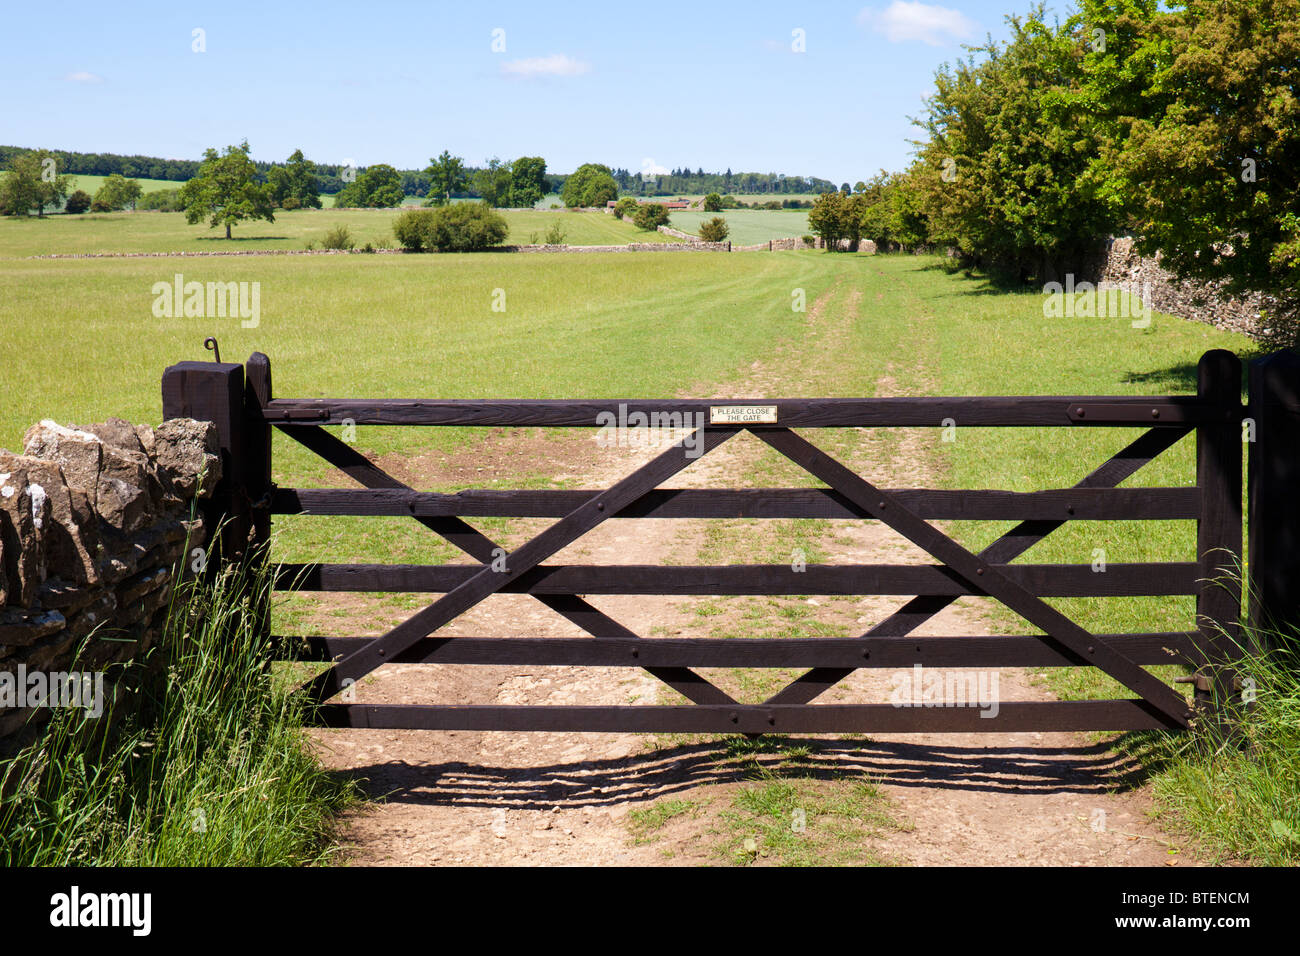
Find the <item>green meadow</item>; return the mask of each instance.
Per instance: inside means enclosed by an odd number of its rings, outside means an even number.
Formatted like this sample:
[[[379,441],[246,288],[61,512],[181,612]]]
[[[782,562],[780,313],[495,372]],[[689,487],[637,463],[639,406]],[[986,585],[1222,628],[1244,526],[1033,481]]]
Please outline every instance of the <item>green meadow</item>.
[[[93,196],[102,186],[108,177],[104,176],[81,174],[71,174],[71,179],[74,180],[73,189],[82,189]],[[135,178],[144,193],[150,193],[170,189],[180,189],[185,183],[178,181],[141,178]]]
[[[71,190],[81,189],[93,196],[102,186],[108,177],[88,174],[69,174],[72,184]],[[139,183],[143,192],[148,193],[168,189],[178,189],[185,184],[181,181],[163,180],[132,177]],[[0,170],[0,179],[6,175],[8,171]]]
[[[775,210],[731,209],[713,213],[692,210],[672,211],[670,219],[670,225],[687,232],[697,233],[701,223],[717,216],[724,218],[729,226],[729,238],[735,245],[753,245],[773,239],[801,236],[809,232],[806,209]]]
[[[53,254],[89,254],[157,252],[216,252],[262,250],[303,250],[309,242],[318,247],[325,234],[335,226],[346,225],[359,248],[368,242],[377,247],[398,247],[391,226],[401,209],[332,209],[276,211],[274,222],[256,221],[237,224],[231,240],[224,239],[224,229],[211,229],[204,223],[188,225],[183,214],[146,211],[80,215],[57,215],[0,221],[0,259]],[[508,244],[544,242],[549,229],[558,224],[565,242],[572,245],[596,245],[675,241],[659,232],[645,232],[606,213],[559,210],[503,210],[509,229]]]

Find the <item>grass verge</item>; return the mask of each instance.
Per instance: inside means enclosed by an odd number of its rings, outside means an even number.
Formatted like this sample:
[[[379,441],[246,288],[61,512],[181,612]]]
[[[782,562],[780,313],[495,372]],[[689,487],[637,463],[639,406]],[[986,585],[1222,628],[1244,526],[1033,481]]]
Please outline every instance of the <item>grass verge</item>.
[[[1228,710],[1236,734],[1226,743],[1207,732],[1182,735],[1148,733],[1125,735],[1116,745],[1139,759],[1151,770],[1150,787],[1167,825],[1190,837],[1211,862],[1235,860],[1270,866],[1300,865],[1300,679],[1300,634],[1247,628],[1241,642],[1249,650],[1235,668],[1242,681],[1242,701]]]
[[[328,774],[310,751],[302,730],[307,705],[270,666],[270,649],[240,609],[239,593],[245,585],[265,589],[269,583],[229,570],[210,583],[185,582],[178,586],[161,639],[138,669],[165,664],[166,672],[119,697],[98,721],[79,710],[58,710],[40,737],[3,768],[0,783],[0,863],[7,866],[285,866],[318,863],[330,857],[332,820],[355,797],[354,785]]]

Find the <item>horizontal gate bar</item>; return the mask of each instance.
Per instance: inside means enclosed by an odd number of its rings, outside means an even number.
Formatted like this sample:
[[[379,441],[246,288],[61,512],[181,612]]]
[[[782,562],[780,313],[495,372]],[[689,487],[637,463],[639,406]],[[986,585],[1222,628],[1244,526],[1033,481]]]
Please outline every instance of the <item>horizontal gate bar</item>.
[[[1087,665],[1082,656],[1047,645],[1041,635],[775,639],[650,638],[541,638],[427,637],[396,657],[393,662],[480,665],[809,668],[813,667],[896,668],[922,664],[928,667],[1014,667]],[[1156,633],[1099,634],[1095,637],[1141,665],[1202,663],[1196,648],[1197,631]],[[311,636],[275,638],[281,646],[307,645],[305,659],[330,660],[349,654],[375,638],[361,637]]]
[[[1240,417],[1240,410],[1189,395],[1148,398],[1129,396],[1042,396],[784,399],[681,400],[404,400],[273,399],[260,409],[266,422],[282,426],[339,424],[376,425],[543,426],[636,428],[644,415],[644,426],[691,427],[711,424],[710,408],[743,406],[777,410],[771,427],[943,426],[949,418],[956,426],[1177,426],[1209,422],[1220,423]],[[764,424],[745,422],[744,428],[764,428]]]
[[[785,565],[678,566],[635,565],[542,565],[500,588],[500,593],[558,594],[881,595],[964,595],[985,593],[969,587],[956,573],[941,565],[868,565],[846,566],[808,565],[802,572]],[[1196,566],[1194,562],[1107,564],[1104,571],[1094,572],[1090,565],[995,565],[1005,575],[1033,593],[1045,597],[1174,595],[1196,593]],[[448,592],[484,569],[480,565],[300,564],[276,564],[276,585],[279,590],[399,592]]]
[[[529,706],[525,705],[403,705],[325,704],[318,707],[318,720],[328,727],[500,731],[721,733],[725,734],[882,732],[892,733],[1056,731],[1108,731],[1177,728],[1166,721],[1156,709],[1141,699],[1115,700],[1030,702],[1001,702],[996,712],[976,706],[918,707],[884,704],[848,705]]]
[[[1193,519],[1199,517],[1200,493],[1197,487],[1056,489],[1033,492],[989,490],[887,490],[922,518],[940,520],[1145,520]],[[591,490],[470,490],[447,494],[395,489],[309,489],[281,488],[272,495],[271,511],[280,514],[442,517],[446,516],[563,517],[599,492]],[[611,517],[620,518],[865,518],[866,513],[831,489],[661,489]]]

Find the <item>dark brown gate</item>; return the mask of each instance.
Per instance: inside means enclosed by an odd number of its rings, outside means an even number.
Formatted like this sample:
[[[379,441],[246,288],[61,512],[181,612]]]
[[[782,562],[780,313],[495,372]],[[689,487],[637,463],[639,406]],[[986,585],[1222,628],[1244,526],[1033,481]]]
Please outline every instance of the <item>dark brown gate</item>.
[[[994,397],[708,401],[488,401],[273,399],[269,359],[257,352],[247,364],[185,363],[167,369],[163,381],[165,414],[214,420],[221,431],[227,470],[212,510],[227,517],[224,554],[249,560],[268,539],[272,514],[408,516],[468,554],[478,565],[277,564],[277,581],[308,591],[427,592],[441,596],[381,637],[310,636],[306,642],[316,659],[334,663],[307,687],[328,726],[436,729],[762,733],[1183,729],[1197,716],[1186,698],[1144,668],[1179,662],[1215,675],[1197,682],[1198,698],[1227,701],[1237,647],[1240,607],[1242,417],[1240,361],[1228,351],[1209,351],[1200,359],[1198,394],[1155,397]],[[476,490],[447,494],[414,491],[386,473],[327,429],[332,425],[593,427],[621,412],[703,424],[692,442],[671,447],[607,490]],[[1068,488],[1025,493],[985,490],[882,489],[827,455],[807,433],[823,428],[940,426],[948,421],[964,427],[1144,428],[1139,437]],[[645,518],[830,518],[880,521],[934,557],[932,565],[595,566],[547,564],[549,558],[606,520]],[[680,706],[379,705],[336,701],[349,684],[388,662],[640,667],[692,701]],[[901,595],[899,610],[856,639],[643,639],[587,601],[604,594],[785,595]],[[997,716],[986,720],[976,708],[814,703],[821,694],[858,668],[909,668],[918,663],[928,668],[1095,666],[1135,695],[1115,700],[1000,702]],[[1196,520],[1198,549],[1185,562],[1109,564],[1103,574],[1081,565],[1012,564],[1012,560],[1070,520]],[[827,487],[699,490],[661,487],[693,460],[688,449],[709,453],[744,429],[820,480]],[[1184,632],[1092,634],[1043,599],[1056,596],[1196,595],[1197,618]],[[586,638],[445,637],[438,631],[458,616],[495,593],[526,593],[589,633]],[[1035,636],[915,637],[911,632],[962,595],[992,596],[1042,631]],[[280,488],[272,482],[270,433],[274,426],[360,483],[363,489]],[[806,672],[762,704],[740,704],[693,670],[706,667],[807,668]],[[1175,487],[1117,487],[1176,442],[1195,434],[1195,484]],[[500,563],[498,545],[465,520],[486,516],[558,519]],[[934,520],[1018,521],[1011,530],[976,554],[930,524]],[[735,406],[764,410],[740,425]]]

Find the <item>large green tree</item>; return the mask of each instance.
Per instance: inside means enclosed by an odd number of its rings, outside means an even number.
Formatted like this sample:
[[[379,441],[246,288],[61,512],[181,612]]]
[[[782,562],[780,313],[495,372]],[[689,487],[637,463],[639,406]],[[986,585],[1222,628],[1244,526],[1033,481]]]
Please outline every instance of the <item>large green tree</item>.
[[[868,181],[858,181],[854,186],[853,197],[859,199],[862,211],[861,220],[861,236],[874,242],[879,250],[884,251],[896,238],[893,233],[893,194],[895,190],[894,176],[882,170]]]
[[[1004,268],[1026,278],[1035,275],[1048,280],[1077,265],[1099,237],[1105,236],[1113,226],[1114,207],[1102,194],[1096,162],[1105,134],[1096,116],[1078,107],[1087,35],[1081,23],[1048,24],[1040,6],[1024,18],[1007,17],[1012,39],[1004,45],[990,43],[973,51],[983,57],[941,69],[920,126],[929,134],[918,153],[924,173],[916,178],[925,195],[925,212],[937,237],[952,243],[977,264]]]
[[[15,156],[10,160],[8,172],[0,182],[0,214],[26,216],[35,208],[39,217],[43,216],[46,207],[60,205],[73,188],[73,178],[59,172],[60,162],[55,154],[45,150],[34,150]]]
[[[277,166],[271,169],[267,177],[275,203],[282,207],[288,199],[299,207],[321,208],[318,185],[315,174],[315,164],[306,159],[301,149],[297,149],[291,155],[284,166]]]
[[[496,156],[487,161],[485,166],[474,173],[471,181],[472,189],[489,207],[504,207],[512,205],[513,172],[511,163],[502,161]]]
[[[104,182],[94,196],[94,201],[110,210],[119,210],[130,206],[133,210],[143,193],[140,183],[134,179],[128,179],[119,174],[111,174]]]
[[[452,194],[464,190],[468,183],[468,176],[462,158],[453,156],[445,149],[436,159],[431,159],[429,167],[425,170],[430,182],[426,206],[442,205],[449,202]]]
[[[561,196],[567,208],[580,207],[605,206],[608,202],[617,198],[618,188],[609,168],[601,164],[584,164],[565,180]]]
[[[391,208],[399,205],[404,198],[401,177],[395,168],[387,164],[375,164],[359,174],[354,182],[350,183],[335,196],[335,207]]]
[[[863,216],[866,206],[862,196],[846,194],[842,191],[828,191],[817,197],[808,215],[809,228],[825,241],[828,250],[837,251],[841,240],[848,240],[855,245],[861,237]]]
[[[1115,134],[1102,166],[1113,202],[1126,210],[1141,253],[1161,252],[1163,265],[1183,277],[1223,281],[1228,292],[1262,291],[1292,300],[1300,299],[1300,0],[1174,0],[1166,11],[1136,0],[1085,0],[1081,17],[1107,30],[1106,50],[1089,52],[1089,105],[1108,120]]]
[[[232,225],[240,221],[256,219],[274,220],[273,200],[270,187],[257,181],[255,165],[249,157],[249,144],[245,141],[237,146],[228,146],[221,155],[213,147],[206,150],[197,176],[187,182],[180,191],[180,202],[185,211],[187,222],[193,224],[207,218],[211,229],[224,224],[226,238],[230,240]]]
[[[539,156],[521,156],[512,163],[511,205],[517,207],[532,207],[545,196],[548,190],[545,159]]]

